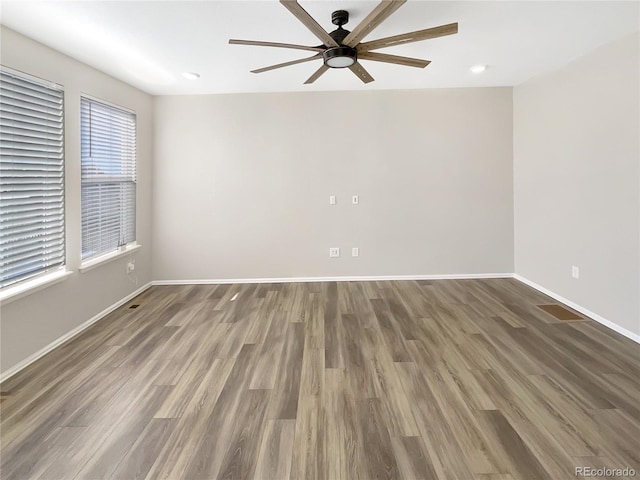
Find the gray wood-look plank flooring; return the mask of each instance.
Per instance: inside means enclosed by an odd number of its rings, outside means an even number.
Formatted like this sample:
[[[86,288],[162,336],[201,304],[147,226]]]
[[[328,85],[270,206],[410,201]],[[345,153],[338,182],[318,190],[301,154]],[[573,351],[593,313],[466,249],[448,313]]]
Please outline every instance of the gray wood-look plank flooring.
[[[575,467],[634,469],[640,477],[640,346],[589,319],[564,321],[538,307],[558,303],[513,279],[182,286],[155,286],[2,384],[0,400],[2,449],[0,477],[5,480],[191,479],[321,479],[558,480],[575,478]]]

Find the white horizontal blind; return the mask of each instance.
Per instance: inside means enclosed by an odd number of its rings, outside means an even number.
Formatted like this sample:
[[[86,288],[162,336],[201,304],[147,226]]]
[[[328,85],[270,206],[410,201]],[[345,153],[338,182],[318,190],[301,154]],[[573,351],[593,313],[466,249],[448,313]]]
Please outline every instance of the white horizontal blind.
[[[82,260],[87,259],[114,251],[120,247],[135,241],[136,211],[136,117],[133,113],[83,97],[81,101],[81,163],[82,189],[81,198],[82,220]]]
[[[19,75],[0,70],[0,288],[5,287],[63,266],[65,262],[64,213],[63,92],[59,89],[49,86]]]

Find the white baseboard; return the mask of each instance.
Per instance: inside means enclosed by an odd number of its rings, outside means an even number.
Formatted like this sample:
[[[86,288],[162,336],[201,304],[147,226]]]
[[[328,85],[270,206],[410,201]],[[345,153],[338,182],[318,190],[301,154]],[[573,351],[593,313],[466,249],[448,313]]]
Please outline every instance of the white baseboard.
[[[411,280],[434,280],[457,279],[477,279],[500,278],[513,278],[513,273],[487,273],[485,274],[454,274],[432,275],[393,275],[371,276],[342,276],[320,277],[288,277],[266,278],[247,278],[225,279],[204,279],[182,280],[153,280],[152,285],[178,285],[201,284],[236,284],[259,283],[296,283],[319,282],[339,282],[362,281],[388,281]]]
[[[7,370],[0,375],[0,383],[3,382],[31,364],[57,347],[74,337],[78,335],[92,325],[107,315],[144,291],[152,286],[150,282],[108,307],[77,327],[57,339],[43,348]]]
[[[547,289],[524,277],[517,274],[513,274],[513,278],[543,293],[581,313],[597,322],[626,337],[637,343],[640,343],[640,335],[626,329],[583,307]]]

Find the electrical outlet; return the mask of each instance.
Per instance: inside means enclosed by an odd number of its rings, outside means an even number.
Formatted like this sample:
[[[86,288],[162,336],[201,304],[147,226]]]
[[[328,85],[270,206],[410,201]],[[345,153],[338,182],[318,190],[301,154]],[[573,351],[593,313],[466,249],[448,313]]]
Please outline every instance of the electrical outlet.
[[[337,201],[336,196],[334,195],[330,195],[329,200],[330,201],[330,205],[336,205]]]
[[[134,260],[127,263],[127,274],[129,274],[135,270],[135,260]]]
[[[340,255],[340,249],[335,247],[329,249],[329,256],[332,257],[339,257]]]
[[[579,271],[579,267],[575,266],[572,266],[572,277],[575,279],[579,279],[580,272]]]
[[[352,250],[352,257],[358,257],[359,255],[359,248],[357,247],[353,247]]]

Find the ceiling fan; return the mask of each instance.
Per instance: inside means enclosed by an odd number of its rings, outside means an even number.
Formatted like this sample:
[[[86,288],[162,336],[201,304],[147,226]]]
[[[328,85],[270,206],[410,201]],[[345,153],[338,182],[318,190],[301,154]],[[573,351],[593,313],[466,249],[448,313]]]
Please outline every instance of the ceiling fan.
[[[374,52],[374,50],[458,33],[458,24],[454,23],[365,42],[360,41],[406,2],[406,0],[382,0],[366,18],[351,31],[341,28],[349,21],[349,14],[345,9],[332,12],[332,23],[339,28],[331,32],[325,31],[303,8],[296,0],[280,0],[280,2],[318,38],[324,43],[319,46],[307,46],[283,43],[230,39],[229,44],[277,47],[317,52],[313,56],[282,63],[254,70],[251,73],[258,73],[315,60],[323,60],[323,65],[310,76],[304,83],[309,84],[313,83],[330,68],[348,68],[364,83],[373,82],[373,78],[360,63],[359,60],[368,60],[421,68],[428,66],[431,61]]]

